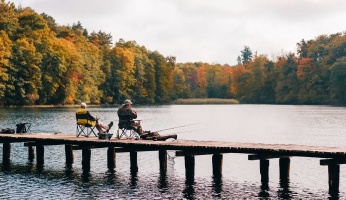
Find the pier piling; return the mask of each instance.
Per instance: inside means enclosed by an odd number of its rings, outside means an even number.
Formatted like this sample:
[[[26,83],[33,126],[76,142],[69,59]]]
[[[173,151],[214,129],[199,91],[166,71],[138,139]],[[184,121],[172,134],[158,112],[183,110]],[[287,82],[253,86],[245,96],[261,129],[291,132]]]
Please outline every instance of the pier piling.
[[[335,194],[339,192],[339,188],[340,172],[340,165],[336,164],[331,164],[329,165],[328,166],[328,173],[329,193],[331,194]]]
[[[36,157],[37,166],[39,167],[43,166],[44,162],[44,146],[39,144],[37,144],[36,147],[36,151],[37,159]]]
[[[260,166],[261,182],[263,183],[267,183],[269,180],[269,160],[264,159],[260,159]]]
[[[85,171],[89,171],[90,169],[91,152],[91,149],[87,147],[83,147],[82,150],[82,169]]]
[[[221,154],[213,154],[212,158],[213,174],[214,177],[218,178],[222,176],[222,171],[223,155]]]
[[[191,180],[189,179],[194,179],[195,171],[195,156],[191,155],[186,155],[188,156],[184,156],[185,160],[185,167],[186,179]]]
[[[110,169],[114,169],[116,166],[116,155],[115,148],[113,147],[108,147],[107,154],[107,167]]]
[[[32,146],[28,146],[28,159],[31,163],[35,158],[35,154],[34,147]]]
[[[287,180],[289,179],[290,165],[290,158],[288,157],[283,157],[285,158],[280,158],[279,161],[280,175],[280,179],[283,180]]]
[[[138,168],[137,157],[137,152],[130,152],[130,168],[131,172],[138,172]]]
[[[11,147],[11,143],[6,142],[4,143],[3,144],[3,163],[9,163],[10,161]]]
[[[166,172],[167,168],[167,151],[165,150],[161,150],[159,151],[159,155],[160,171],[162,172]]]
[[[73,146],[69,144],[66,144],[65,147],[66,164],[67,166],[71,166],[74,162]]]

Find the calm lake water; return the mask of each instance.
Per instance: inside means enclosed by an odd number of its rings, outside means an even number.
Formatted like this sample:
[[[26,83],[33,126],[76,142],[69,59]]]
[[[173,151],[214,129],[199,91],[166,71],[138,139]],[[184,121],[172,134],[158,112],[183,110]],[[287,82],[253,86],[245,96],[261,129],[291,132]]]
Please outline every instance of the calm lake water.
[[[291,157],[290,181],[286,184],[280,183],[279,176],[278,159],[270,159],[269,179],[269,187],[261,186],[259,167],[259,161],[248,161],[246,154],[224,154],[223,161],[223,177],[215,180],[212,175],[211,155],[196,156],[195,166],[196,170],[194,181],[185,181],[184,157],[174,157],[174,152],[169,152],[169,158],[167,174],[159,174],[158,152],[138,152],[138,173],[134,174],[130,173],[129,153],[117,154],[115,171],[108,171],[107,166],[106,153],[107,149],[93,149],[91,156],[91,171],[84,174],[81,164],[81,151],[74,151],[75,161],[72,169],[66,169],[65,164],[64,146],[45,146],[45,164],[43,169],[37,169],[34,162],[29,162],[27,158],[27,148],[21,143],[13,143],[11,151],[11,166],[4,166],[0,162],[0,199],[7,199],[328,199],[328,166],[320,166],[318,158],[311,158]],[[178,133],[178,139],[209,140],[277,144],[294,144],[344,147],[346,140],[346,108],[340,107],[318,106],[249,105],[173,105],[169,106],[156,106],[134,107],[139,115],[144,129],[154,131],[172,128],[161,132],[161,134]],[[31,132],[42,133],[75,134],[75,108],[0,108],[1,128],[15,128],[15,124],[22,122],[32,122]],[[105,124],[114,121],[117,125],[116,107],[101,108],[95,107],[87,109],[94,115],[98,115]],[[340,173],[340,192],[338,198],[346,199],[346,168],[341,164]],[[0,148],[0,155],[2,158],[2,148]],[[115,133],[116,127],[110,131]]]

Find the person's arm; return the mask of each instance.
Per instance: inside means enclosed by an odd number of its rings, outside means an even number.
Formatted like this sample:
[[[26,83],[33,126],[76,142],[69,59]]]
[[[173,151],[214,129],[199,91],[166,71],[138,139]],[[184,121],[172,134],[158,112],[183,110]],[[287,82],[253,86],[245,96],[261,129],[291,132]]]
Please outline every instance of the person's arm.
[[[89,120],[96,121],[96,119],[91,115],[89,111],[87,111],[87,116]]]
[[[132,108],[131,110],[131,114],[130,115],[132,119],[136,119],[137,117],[137,115],[136,110],[135,112]]]

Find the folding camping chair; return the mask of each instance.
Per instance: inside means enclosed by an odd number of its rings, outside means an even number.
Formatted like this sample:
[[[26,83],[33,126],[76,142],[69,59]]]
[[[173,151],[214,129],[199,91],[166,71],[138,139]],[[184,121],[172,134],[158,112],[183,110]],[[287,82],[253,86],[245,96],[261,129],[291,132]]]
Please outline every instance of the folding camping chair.
[[[127,120],[126,124],[122,124],[121,126],[119,121],[118,128],[118,132],[117,130],[118,135],[118,139],[122,139],[120,138],[125,137],[127,139],[131,139],[133,138],[137,140],[141,137],[140,136],[134,129],[133,123],[137,123],[135,124],[140,125],[140,121],[142,120]]]
[[[81,134],[82,135],[86,137],[89,137],[92,133],[97,137],[99,136],[95,133],[95,129],[97,122],[98,121],[95,121],[88,119],[83,118],[77,114],[76,116],[77,122],[77,126],[76,135],[78,138]]]
[[[16,124],[16,133],[26,133],[30,132],[31,123],[18,123],[20,124]]]

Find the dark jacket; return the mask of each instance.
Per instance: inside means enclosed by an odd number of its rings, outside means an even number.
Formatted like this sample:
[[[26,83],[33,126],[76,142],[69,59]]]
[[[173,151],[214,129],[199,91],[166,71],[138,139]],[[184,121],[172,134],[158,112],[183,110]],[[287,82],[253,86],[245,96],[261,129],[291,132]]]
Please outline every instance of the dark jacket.
[[[137,118],[137,114],[136,111],[135,111],[127,106],[128,105],[123,105],[119,107],[117,112],[119,119],[119,127],[123,127],[129,124],[130,121]]]

